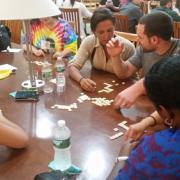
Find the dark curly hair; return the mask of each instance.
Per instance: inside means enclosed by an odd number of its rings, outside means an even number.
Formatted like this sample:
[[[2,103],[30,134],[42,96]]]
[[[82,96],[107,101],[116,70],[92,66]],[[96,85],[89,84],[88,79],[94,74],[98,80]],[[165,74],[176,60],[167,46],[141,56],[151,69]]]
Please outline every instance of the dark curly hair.
[[[97,25],[101,22],[106,20],[110,20],[113,24],[114,26],[115,24],[115,16],[114,18],[113,13],[107,8],[102,7],[98,8],[98,9],[94,11],[93,16],[92,14],[90,25],[91,23],[91,28],[92,32],[95,32]]]
[[[174,108],[176,109],[180,109],[180,55],[175,55],[177,56],[167,57],[162,59],[152,66],[152,67],[145,77],[145,79],[144,83],[146,91],[149,97],[156,106],[157,108],[161,105],[168,109]]]

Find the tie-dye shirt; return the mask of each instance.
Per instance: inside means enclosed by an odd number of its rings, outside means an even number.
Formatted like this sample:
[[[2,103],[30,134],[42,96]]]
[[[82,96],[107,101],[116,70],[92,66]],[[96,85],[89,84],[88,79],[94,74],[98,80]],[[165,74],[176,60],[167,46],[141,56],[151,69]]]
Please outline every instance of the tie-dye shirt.
[[[146,136],[142,141],[137,147],[137,148],[132,151],[129,158],[126,162],[125,166],[121,171],[120,169],[118,176],[114,179],[117,180],[179,180],[180,178],[180,130],[171,129],[168,129],[161,131],[150,136]]]
[[[36,47],[37,48],[41,48],[41,41],[43,40],[52,39],[55,43],[55,50],[56,52],[60,52],[64,50],[65,49],[67,49],[71,50],[72,53],[75,54],[77,50],[77,36],[69,24],[64,20],[59,18],[57,22],[53,28],[51,29],[47,28],[44,24],[44,23],[40,21],[38,22],[33,23],[31,26],[31,35],[32,45]]]

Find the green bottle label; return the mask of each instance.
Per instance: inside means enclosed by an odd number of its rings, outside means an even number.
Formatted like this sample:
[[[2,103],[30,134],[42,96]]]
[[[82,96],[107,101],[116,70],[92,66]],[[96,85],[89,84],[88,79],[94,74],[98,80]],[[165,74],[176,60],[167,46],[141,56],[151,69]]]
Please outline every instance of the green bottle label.
[[[56,71],[59,72],[64,72],[65,70],[65,68],[63,67],[56,67]]]
[[[42,77],[44,78],[48,78],[52,77],[52,72],[50,71],[48,72],[42,72]]]
[[[70,146],[70,137],[69,139],[63,140],[55,140],[54,138],[53,143],[53,145],[58,148],[62,149],[66,148]]]

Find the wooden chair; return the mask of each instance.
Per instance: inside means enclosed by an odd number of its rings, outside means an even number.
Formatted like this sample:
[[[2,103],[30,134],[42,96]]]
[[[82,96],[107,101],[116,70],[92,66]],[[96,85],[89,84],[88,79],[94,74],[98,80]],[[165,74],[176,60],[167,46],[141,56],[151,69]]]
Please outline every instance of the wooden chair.
[[[114,14],[115,18],[115,30],[118,31],[124,32],[128,32],[128,16],[124,15],[121,15],[117,13]]]
[[[75,8],[60,8],[60,10],[62,14],[61,13],[62,18],[69,22],[74,22],[74,30],[76,33],[78,37],[78,48],[81,42],[80,31],[80,22],[79,9]]]
[[[21,43],[21,35],[22,25],[22,21],[18,20],[4,20],[6,21],[2,21],[2,24],[6,25],[10,30],[11,32],[11,42],[13,42],[19,44]]]
[[[180,22],[173,22],[173,37],[176,38],[180,39]]]
[[[130,41],[136,46],[138,45],[138,38],[137,34],[129,33],[125,32],[115,31],[115,34],[125,38],[126,39],[128,39]]]
[[[87,8],[89,10],[92,12],[96,11],[95,10],[99,5],[99,1],[97,0],[82,0],[82,2]]]

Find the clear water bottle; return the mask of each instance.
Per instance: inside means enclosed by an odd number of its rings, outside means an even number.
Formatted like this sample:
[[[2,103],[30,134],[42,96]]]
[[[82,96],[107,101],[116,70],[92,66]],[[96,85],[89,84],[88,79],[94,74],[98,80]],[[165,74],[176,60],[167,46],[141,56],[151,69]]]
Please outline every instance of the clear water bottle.
[[[53,89],[52,85],[50,81],[52,78],[52,68],[50,63],[47,62],[49,61],[45,61],[45,62],[42,68],[42,79],[45,83],[44,87],[43,88],[44,93],[50,93],[54,90]]]
[[[57,125],[54,130],[53,133],[53,144],[55,153],[54,155],[54,159],[55,169],[63,171],[67,170],[71,165],[71,161],[70,146],[70,139],[71,133],[64,120],[59,120],[57,123]]]
[[[56,82],[58,89],[61,89],[61,91],[64,91],[65,87],[66,80],[65,79],[65,64],[62,58],[63,57],[58,57],[56,63],[55,62],[56,76]]]

